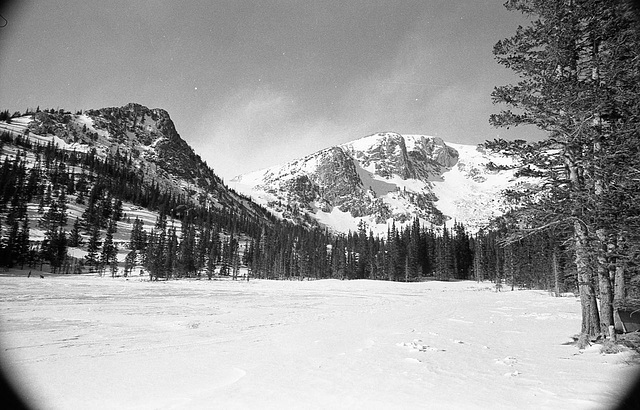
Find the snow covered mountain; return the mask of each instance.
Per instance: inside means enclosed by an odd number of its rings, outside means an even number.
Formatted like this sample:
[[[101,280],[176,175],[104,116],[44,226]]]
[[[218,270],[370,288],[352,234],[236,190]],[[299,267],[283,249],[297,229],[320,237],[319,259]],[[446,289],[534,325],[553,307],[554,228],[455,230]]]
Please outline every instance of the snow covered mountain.
[[[509,157],[487,152],[480,146],[445,143],[441,138],[422,135],[401,135],[390,131],[372,135],[347,143],[325,149],[285,164],[238,176],[230,182],[230,186],[284,218],[312,224],[316,222],[338,232],[354,231],[363,225],[377,234],[385,234],[393,220],[398,226],[408,223],[417,215],[424,223],[438,225],[455,220],[462,223],[472,231],[480,228],[505,211],[506,205],[500,192],[523,181],[514,177],[513,160]]]

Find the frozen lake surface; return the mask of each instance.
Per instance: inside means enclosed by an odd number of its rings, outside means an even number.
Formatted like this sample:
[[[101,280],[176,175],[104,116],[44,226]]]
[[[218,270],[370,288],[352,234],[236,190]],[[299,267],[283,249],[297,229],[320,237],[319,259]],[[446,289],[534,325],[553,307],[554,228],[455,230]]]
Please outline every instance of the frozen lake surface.
[[[630,351],[604,356],[596,345],[582,351],[568,344],[580,327],[580,301],[573,297],[554,298],[541,291],[496,292],[491,283],[457,282],[394,283],[377,281],[188,281],[150,282],[139,279],[81,276],[31,276],[19,271],[19,275],[0,275],[0,342],[3,368],[11,374],[29,403],[36,408],[57,409],[334,408],[597,409],[610,407],[637,373]]]

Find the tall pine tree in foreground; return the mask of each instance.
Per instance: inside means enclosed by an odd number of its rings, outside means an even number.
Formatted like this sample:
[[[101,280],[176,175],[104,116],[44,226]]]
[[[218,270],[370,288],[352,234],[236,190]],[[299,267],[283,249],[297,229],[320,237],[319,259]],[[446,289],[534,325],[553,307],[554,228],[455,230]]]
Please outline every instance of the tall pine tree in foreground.
[[[490,123],[500,127],[534,125],[546,132],[548,138],[536,143],[495,141],[487,147],[518,155],[530,171],[546,180],[538,187],[511,192],[523,207],[513,213],[519,228],[513,232],[512,241],[550,228],[571,232],[582,307],[582,339],[606,333],[613,322],[613,308],[624,303],[626,278],[634,272],[623,272],[633,255],[625,252],[621,244],[628,244],[628,249],[638,248],[635,234],[640,226],[640,200],[639,167],[640,137],[638,133],[640,122],[640,44],[635,17],[627,2],[620,0],[510,0],[504,4],[510,11],[520,11],[531,20],[529,25],[517,29],[516,34],[495,44],[494,54],[499,63],[515,71],[521,79],[517,84],[496,87],[492,95],[494,103],[506,104],[512,108],[491,116]],[[600,311],[595,298],[600,298]]]

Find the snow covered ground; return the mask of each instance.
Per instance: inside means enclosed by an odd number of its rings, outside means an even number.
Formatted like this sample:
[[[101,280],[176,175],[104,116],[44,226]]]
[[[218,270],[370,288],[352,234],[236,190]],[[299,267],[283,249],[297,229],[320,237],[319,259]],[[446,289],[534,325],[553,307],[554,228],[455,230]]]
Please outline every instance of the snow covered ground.
[[[64,409],[305,408],[564,409],[609,408],[634,377],[637,369],[630,351],[603,356],[596,345],[581,352],[567,343],[580,328],[579,300],[572,297],[554,298],[541,291],[496,292],[490,283],[460,282],[397,283],[366,281],[189,281],[149,282],[135,277],[127,279],[87,276],[27,276],[24,271],[0,275],[0,343],[3,368],[11,373],[30,404],[38,408]]]

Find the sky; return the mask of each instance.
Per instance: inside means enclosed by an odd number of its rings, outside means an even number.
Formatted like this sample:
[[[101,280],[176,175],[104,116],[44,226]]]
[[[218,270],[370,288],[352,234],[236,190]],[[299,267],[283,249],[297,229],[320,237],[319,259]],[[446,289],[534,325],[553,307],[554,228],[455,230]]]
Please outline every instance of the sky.
[[[519,24],[527,24],[522,15],[504,10],[503,0],[259,0],[192,0],[180,2],[161,0],[116,1],[92,0],[68,1],[14,1],[0,10],[7,24],[0,28],[0,109],[13,111],[29,108],[62,108],[72,111],[124,105],[131,102],[168,111],[181,137],[226,181],[240,174],[287,162],[325,148],[384,131],[438,136],[452,143],[476,144],[492,138],[533,139],[541,134],[533,128],[495,129],[488,122],[489,115],[505,107],[492,105],[490,94],[495,86],[518,81],[514,74],[496,63],[491,52],[495,42],[512,35]]]

